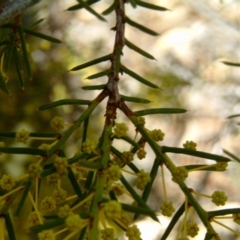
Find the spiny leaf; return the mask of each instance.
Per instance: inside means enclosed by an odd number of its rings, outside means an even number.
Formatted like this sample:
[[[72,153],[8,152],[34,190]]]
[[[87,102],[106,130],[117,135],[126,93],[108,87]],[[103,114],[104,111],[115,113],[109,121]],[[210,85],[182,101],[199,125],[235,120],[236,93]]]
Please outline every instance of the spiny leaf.
[[[55,133],[46,133],[42,132],[44,133],[30,133],[29,135],[30,137],[45,138],[56,138],[56,139],[60,138],[60,135]],[[15,137],[17,132],[0,132],[0,137],[16,138]]]
[[[28,180],[26,180],[22,195],[21,199],[20,199],[19,203],[15,212],[15,215],[16,217],[19,216],[20,213],[26,200],[27,196],[33,181],[32,180],[29,176]]]
[[[44,21],[44,18],[43,18],[41,19],[40,19],[35,22],[28,27],[28,28],[32,28],[31,29],[38,25],[43,21]]]
[[[16,240],[15,233],[13,225],[10,214],[8,213],[6,214],[4,214],[5,223],[8,234],[9,240]]]
[[[174,215],[169,224],[167,228],[164,232],[161,238],[161,240],[165,240],[168,239],[169,234],[173,231],[172,230],[176,224],[177,223],[179,222],[179,218],[183,215],[185,208],[185,202],[184,202],[177,211]]]
[[[147,58],[154,60],[156,60],[152,55],[146,52],[129,41],[125,38],[125,42],[126,46],[144,56]]]
[[[121,94],[121,98],[125,101],[138,103],[142,103],[146,104],[144,103],[148,104],[146,103],[151,103],[151,101],[147,99],[137,98],[138,97],[133,97],[122,95]]]
[[[122,65],[121,64],[121,68],[123,71],[124,72],[140,82],[150,87],[155,88],[159,88],[158,86],[150,82],[137,74],[126,67]]]
[[[77,4],[67,9],[67,11],[72,11],[77,10],[85,8],[84,7],[82,3],[78,3],[80,4]],[[95,3],[99,1],[100,0],[89,0],[85,2],[89,5],[90,5]]]
[[[62,43],[62,41],[60,41],[60,40],[50,36],[43,34],[39,32],[34,31],[28,28],[23,28],[23,32],[30,35],[46,40],[54,43]]]
[[[129,1],[133,8],[134,6],[134,9],[137,5],[135,0],[128,0],[128,3]]]
[[[20,57],[18,52],[16,48],[14,46],[13,53],[14,61],[17,72],[18,77],[20,84],[20,85],[22,88],[23,90],[24,88],[24,81],[23,79],[21,66]]]
[[[240,163],[240,158],[239,158],[235,155],[224,149],[223,148],[223,152],[230,157],[235,160],[239,163]]]
[[[229,119],[237,117],[240,117],[240,114],[234,114],[236,115],[231,115],[227,117]]]
[[[0,72],[0,89],[2,89],[5,93],[9,94],[9,90],[7,86],[7,77],[2,74],[4,73]]]
[[[52,108],[64,105],[87,105],[91,103],[92,102],[88,100],[74,99],[65,99],[61,100],[58,100],[58,101],[43,105],[38,108],[38,110],[43,110]]]
[[[168,11],[168,9],[164,7],[158,6],[147,2],[141,1],[137,1],[137,5],[141,6],[142,7],[154,10],[161,11]]]
[[[111,71],[111,69],[107,69],[107,70],[102,71],[94,74],[87,77],[86,79],[91,79],[89,80],[98,78],[108,75]]]
[[[125,176],[121,176],[120,180],[124,186],[132,196],[136,202],[137,202],[139,207],[142,207],[151,211],[151,213],[149,216],[154,220],[158,222],[159,222],[158,218],[157,218],[155,213],[154,212],[150,210],[149,206],[147,205],[135,191],[130,184],[124,177]]]
[[[103,84],[99,85],[86,86],[80,87],[84,90],[101,90],[105,88],[106,86],[106,84]]]
[[[106,21],[104,17],[103,17],[88,5],[84,3],[84,8],[95,16],[100,20],[102,21]]]
[[[113,5],[110,5],[107,9],[102,12],[103,15],[108,15],[109,14],[116,9],[117,3],[117,2],[118,1],[114,0],[112,4]]]
[[[134,112],[137,116],[141,116],[155,114],[179,114],[187,112],[187,110],[178,108],[152,108],[154,109],[149,109],[136,111]]]
[[[93,60],[83,64],[79,65],[75,67],[68,71],[77,71],[88,67],[99,63],[102,62],[109,60],[110,60],[111,56],[111,54],[109,54],[102,57],[98,58],[97,58]]]
[[[167,152],[183,154],[194,156],[207,159],[214,160],[218,162],[227,162],[232,161],[229,158],[222,156],[208,153],[194,150],[191,150],[183,148],[172,147],[162,146],[162,148],[161,148],[163,153]]]
[[[46,155],[46,151],[41,149],[33,148],[25,148],[9,147],[0,147],[0,151],[1,153],[18,154],[36,155],[46,156],[44,155]]]
[[[150,35],[157,36],[158,34],[158,33],[138,23],[132,20],[128,17],[125,17],[125,21],[130,25]]]
[[[217,216],[229,215],[229,214],[233,215],[231,214],[240,214],[240,208],[231,208],[229,209],[218,210],[212,211],[207,212],[209,218],[210,216],[211,218]]]
[[[240,63],[236,63],[224,61],[221,62],[227,65],[236,67],[240,67]]]

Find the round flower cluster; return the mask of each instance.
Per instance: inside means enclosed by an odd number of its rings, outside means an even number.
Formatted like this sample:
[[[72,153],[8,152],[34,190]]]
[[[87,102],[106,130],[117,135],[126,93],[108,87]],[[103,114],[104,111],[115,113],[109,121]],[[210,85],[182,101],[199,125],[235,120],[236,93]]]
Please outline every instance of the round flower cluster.
[[[4,174],[1,179],[0,182],[0,187],[5,190],[10,191],[15,185],[15,183],[13,177],[12,177],[9,175]]]
[[[65,204],[64,206],[60,207],[59,206],[58,215],[60,218],[64,218],[73,214],[72,210],[71,210],[69,205]]]
[[[128,228],[126,231],[126,236],[127,236],[129,240],[140,240],[141,233],[136,225],[131,225],[133,226],[129,227]]]
[[[164,138],[165,134],[159,129],[153,129],[155,130],[151,130],[149,133],[153,140],[157,142],[160,141],[162,141]]]
[[[217,162],[215,165],[216,170],[219,171],[225,171],[227,169],[228,163],[226,162]]]
[[[48,213],[49,213],[56,209],[56,204],[54,199],[53,198],[53,197],[46,196],[41,202],[40,204],[40,208],[41,208],[43,212]]]
[[[147,153],[144,148],[140,148],[137,152],[137,155],[140,160],[144,159],[145,158]]]
[[[48,151],[50,149],[51,145],[50,144],[46,144],[44,143],[42,144],[38,147],[38,148],[42,150]]]
[[[56,203],[57,204],[61,204],[65,201],[67,196],[67,192],[61,188],[57,189],[56,188],[53,192],[53,195],[52,196]]]
[[[106,229],[102,229],[101,232],[101,239],[104,240],[116,240],[118,239],[114,237],[114,229],[112,228],[104,228]]]
[[[125,189],[123,185],[116,183],[112,188],[112,189],[114,192],[116,196],[121,196],[125,191]]]
[[[225,205],[226,202],[228,198],[224,192],[222,191],[216,191],[212,194],[211,198],[212,196],[212,202],[216,204],[217,206],[221,205]]]
[[[175,211],[174,207],[173,206],[172,201],[164,201],[162,205],[161,204],[160,208],[162,215],[170,217]]]
[[[146,122],[144,117],[140,116],[138,118],[139,123],[143,126],[144,126]]]
[[[190,150],[196,150],[197,144],[195,142],[191,141],[186,141],[183,145],[184,148]]]
[[[30,212],[29,216],[28,217],[28,222],[30,226],[30,227],[35,226],[41,223],[40,222],[39,220],[36,212]]]
[[[29,138],[29,135],[30,133],[24,129],[23,129],[19,132],[17,132],[15,137],[17,142],[21,142],[25,144],[26,144]]]
[[[104,183],[103,187],[103,191],[106,195],[107,194],[112,190],[112,187],[113,181],[112,181],[107,178],[106,177]]]
[[[48,176],[47,177],[47,185],[54,187],[56,187],[59,179],[60,179],[60,175],[58,173],[54,173]]]
[[[240,213],[236,214],[232,214],[234,215],[231,217],[233,217],[233,221],[239,225],[240,225]]]
[[[55,235],[53,231],[54,230],[43,230],[42,232],[38,233],[38,239],[41,240],[55,240]]]
[[[118,181],[120,179],[121,175],[121,168],[119,166],[115,165],[111,165],[107,170],[107,178],[112,181]]]
[[[59,132],[60,131],[64,128],[65,122],[65,121],[62,117],[56,116],[51,120],[51,127],[55,130]]]
[[[124,151],[122,154],[122,159],[125,164],[127,164],[133,161],[134,157],[134,154],[128,151]]]
[[[132,221],[128,212],[126,212],[122,211],[121,214],[121,216],[117,219],[125,225],[125,226],[129,226],[132,222]]]
[[[67,227],[70,231],[74,231],[81,230],[84,226],[84,220],[77,214],[72,214],[70,215],[66,218],[65,223]]]
[[[120,203],[116,201],[111,201],[107,202],[104,206],[104,211],[105,215],[111,219],[118,218],[120,218],[121,217],[122,207]]]
[[[54,160],[54,166],[56,169],[58,174],[63,177],[63,176],[67,176],[68,172],[67,168],[68,166],[67,158],[61,158],[63,157],[56,156]]]
[[[88,139],[86,141],[82,143],[82,152],[85,153],[89,154],[93,152],[95,149],[96,148],[96,144],[92,141]]]
[[[181,167],[177,167],[175,171],[171,174],[173,174],[173,177],[172,179],[175,183],[176,181],[175,177],[177,177],[181,180],[184,181],[188,176],[188,172],[186,168],[182,166]]]
[[[40,163],[33,163],[29,165],[28,170],[29,171],[27,171],[30,177],[35,178],[40,178],[41,172],[42,174],[43,168],[38,164]]]
[[[147,183],[151,181],[151,178],[149,173],[144,171],[145,170],[141,170],[136,174],[137,176],[136,180],[135,182],[138,189],[143,190],[145,187]]]
[[[188,223],[187,224],[187,235],[191,236],[192,238],[198,235],[199,229],[199,228],[196,223],[190,222]]]
[[[114,131],[114,135],[119,138],[124,137],[122,136],[126,136],[128,129],[127,125],[124,123],[116,123],[115,126]]]

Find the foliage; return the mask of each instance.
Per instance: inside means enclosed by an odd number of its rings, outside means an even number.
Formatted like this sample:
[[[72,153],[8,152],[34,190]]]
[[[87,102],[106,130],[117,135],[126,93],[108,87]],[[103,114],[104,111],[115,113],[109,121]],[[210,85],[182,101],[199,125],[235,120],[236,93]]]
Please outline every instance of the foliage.
[[[147,202],[155,179],[160,175],[162,179],[162,193],[164,201],[158,205],[162,215],[172,218],[161,239],[167,239],[178,222],[180,224],[175,239],[186,239],[197,236],[200,222],[205,226],[205,239],[222,239],[212,224],[217,223],[239,236],[239,232],[230,229],[217,220],[226,215],[239,225],[240,208],[226,208],[214,211],[209,211],[199,203],[199,196],[208,198],[217,206],[224,205],[228,198],[224,192],[218,189],[210,196],[191,189],[188,179],[191,172],[198,171],[221,172],[226,170],[230,158],[197,150],[197,144],[190,140],[183,144],[183,148],[160,145],[166,134],[160,129],[148,129],[144,116],[155,114],[183,114],[188,111],[180,107],[170,108],[145,108],[141,110],[134,111],[129,103],[148,104],[150,100],[131,95],[127,96],[120,92],[119,85],[122,75],[127,75],[131,81],[137,81],[141,84],[160,92],[160,87],[131,69],[124,62],[122,58],[125,46],[133,50],[148,59],[155,60],[153,56],[127,39],[125,35],[125,25],[130,25],[149,35],[156,36],[157,32],[131,19],[124,7],[128,4],[136,11],[140,6],[151,11],[167,11],[167,8],[139,0],[115,0],[100,14],[90,6],[98,1],[92,0],[86,1],[78,0],[77,4],[69,7],[67,11],[81,11],[86,10],[95,16],[99,21],[105,21],[105,16],[111,14],[115,16],[115,25],[112,29],[115,33],[115,40],[112,52],[74,67],[68,71],[79,71],[107,61],[109,67],[87,77],[90,81],[104,76],[108,81],[104,84],[99,84],[82,87],[86,91],[101,91],[94,99],[64,99],[52,102],[38,107],[40,111],[52,109],[66,105],[81,106],[84,110],[73,123],[61,116],[55,116],[49,124],[55,132],[34,132],[23,129],[17,132],[0,132],[2,138],[15,139],[18,143],[27,144],[27,147],[13,147],[1,140],[0,145],[0,153],[20,156],[21,154],[30,156],[31,162],[27,167],[26,173],[20,177],[14,178],[6,173],[2,173],[0,184],[0,236],[3,240],[6,234],[10,240],[17,239],[15,218],[23,220],[22,226],[27,226],[27,234],[30,239],[32,235],[41,239],[100,239],[118,239],[117,233],[121,230],[129,240],[141,239],[141,234],[135,222],[141,216],[147,216],[159,223],[159,219],[156,212],[152,210]],[[8,80],[17,79],[21,87],[25,89],[25,80],[31,80],[33,76],[26,37],[30,35],[58,45],[62,41],[34,29],[43,21],[41,19],[25,27],[20,12],[36,1],[19,1],[19,3],[29,3],[16,8],[16,4],[10,3],[2,7],[2,16],[12,8],[14,13],[10,19],[8,15],[1,24],[0,46],[1,62],[0,85],[2,92],[10,94]],[[170,158],[171,153],[188,155],[213,161],[213,164],[204,164],[176,165]],[[170,188],[165,185],[166,171],[170,173],[173,184],[178,186],[185,198],[184,203],[180,206],[175,206],[169,197]],[[145,161],[149,153],[148,146],[154,154],[155,158],[149,172],[144,169],[140,169],[136,160]],[[71,154],[67,151],[68,141],[75,134],[76,139],[81,140],[81,145]],[[106,98],[106,111],[101,113],[102,126],[100,121],[94,117],[93,113]],[[99,137],[91,138],[89,132],[90,124],[96,125],[100,132]],[[129,122],[119,122],[117,115],[120,111],[131,123],[135,131],[131,133]],[[128,150],[124,151],[117,145],[121,140],[129,146]],[[123,201],[122,195],[127,195],[132,201]],[[232,154],[225,150],[224,152],[234,159],[239,159]],[[134,184],[129,181],[128,175],[134,176]],[[75,133],[82,127],[82,133],[80,137]],[[237,63],[223,62],[228,65],[239,66]],[[30,140],[40,141],[40,143],[29,144]],[[27,214],[28,220],[24,221]]]

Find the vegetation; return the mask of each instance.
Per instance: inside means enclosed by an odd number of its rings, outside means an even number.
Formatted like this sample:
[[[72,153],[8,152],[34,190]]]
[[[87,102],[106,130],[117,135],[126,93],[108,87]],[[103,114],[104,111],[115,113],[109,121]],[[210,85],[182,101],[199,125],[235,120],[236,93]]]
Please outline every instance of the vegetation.
[[[0,240],[29,239],[80,239],[103,239],[114,240],[121,239],[123,235],[130,240],[141,240],[141,234],[136,222],[141,216],[148,217],[159,223],[162,216],[170,218],[170,224],[159,239],[169,239],[170,236],[178,240],[188,239],[198,236],[200,223],[204,225],[205,239],[223,239],[213,225],[218,224],[234,235],[240,236],[239,232],[225,225],[220,219],[228,219],[240,225],[240,208],[223,207],[219,210],[209,211],[198,199],[203,196],[217,206],[224,206],[229,198],[223,190],[217,188],[210,196],[191,188],[191,173],[199,171],[222,174],[228,167],[228,163],[233,159],[240,161],[236,156],[225,150],[227,157],[198,150],[195,141],[187,140],[182,147],[165,146],[161,143],[168,134],[161,129],[161,123],[157,129],[152,129],[148,121],[152,115],[182,115],[188,111],[178,106],[149,108],[142,105],[149,104],[151,100],[131,94],[127,95],[119,86],[123,77],[128,75],[128,81],[137,81],[144,87],[153,89],[158,95],[162,90],[159,86],[132,69],[129,65],[130,57],[127,62],[123,57],[125,48],[133,50],[150,61],[156,59],[150,53],[129,40],[125,33],[125,26],[129,25],[140,30],[139,38],[142,32],[157,37],[157,32],[133,20],[126,10],[126,5],[136,11],[141,7],[150,11],[165,12],[168,8],[139,0],[113,0],[101,14],[91,6],[98,1],[94,0],[85,1],[78,0],[74,6],[70,6],[67,10],[73,12],[86,10],[96,17],[96,21],[106,21],[106,16],[110,14],[115,17],[114,34],[113,50],[70,69],[69,72],[80,71],[104,63],[101,70],[88,76],[89,80],[104,78],[107,82],[83,86],[81,91],[88,91],[84,96],[90,96],[89,91],[97,91],[96,95],[93,99],[85,98],[69,98],[58,100],[39,106],[35,102],[30,104],[39,109],[37,113],[31,109],[26,116],[34,112],[34,127],[41,131],[31,131],[24,127],[19,131],[13,131],[5,120],[1,126],[0,158],[2,158],[0,173]],[[19,90],[15,85],[17,79],[21,88],[25,90],[25,82],[34,80],[42,71],[37,64],[33,70],[30,56],[32,43],[43,40],[50,42],[49,48],[55,48],[57,44],[62,44],[61,40],[38,31],[43,19],[25,23],[23,14],[28,7],[34,5],[37,1],[20,0],[1,3],[0,24],[0,47],[1,63],[0,82],[1,94],[10,98]],[[12,176],[4,166],[13,155],[21,159],[22,154],[27,159],[24,174],[17,177]],[[150,207],[148,200],[155,180],[160,176],[161,180],[160,192],[164,198],[159,204],[160,215]],[[182,165],[171,159],[176,154],[200,158],[203,163]],[[27,86],[25,91],[35,93],[39,103],[46,100],[46,95],[42,97],[45,89],[38,89],[37,85]],[[172,186],[177,187],[185,198],[181,205],[177,206],[171,198]],[[55,116],[49,121],[50,113],[57,113],[56,108],[61,108],[71,106],[71,116]],[[141,161],[148,161],[150,172],[140,166]],[[228,65],[239,66],[239,63],[223,62]],[[141,110],[134,109],[137,104],[143,106]],[[171,186],[167,186],[165,181],[170,178]],[[49,113],[43,116],[39,113],[43,110]],[[154,155],[152,163],[148,157]],[[206,163],[206,159],[213,163]],[[50,69],[52,75],[54,69]],[[25,101],[31,101],[32,97]],[[20,143],[14,145],[14,141]]]

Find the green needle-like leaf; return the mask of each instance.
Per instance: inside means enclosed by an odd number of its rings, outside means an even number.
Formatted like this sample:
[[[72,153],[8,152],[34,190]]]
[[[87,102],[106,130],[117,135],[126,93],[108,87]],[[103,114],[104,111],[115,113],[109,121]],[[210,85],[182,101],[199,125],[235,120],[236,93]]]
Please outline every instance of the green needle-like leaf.
[[[240,158],[239,158],[235,155],[224,149],[223,148],[223,152],[230,157],[235,160],[239,163],[240,163]]]
[[[159,6],[146,2],[142,1],[138,0],[140,1],[137,1],[137,5],[141,6],[142,7],[154,10],[161,11],[168,11],[168,9],[164,7]]]
[[[150,194],[152,189],[153,183],[157,175],[158,169],[159,169],[160,161],[158,158],[155,158],[154,162],[152,166],[151,172],[150,173],[151,181],[148,183],[147,184],[142,194],[142,198],[146,203],[147,201],[147,200]],[[134,216],[134,220],[137,220],[139,216],[139,214],[137,214]]]
[[[79,65],[75,67],[68,71],[77,71],[88,67],[99,63],[102,62],[109,60],[110,60],[111,56],[111,54],[107,54],[109,55],[106,55],[102,57],[98,58],[83,64]]]
[[[184,148],[180,148],[172,147],[162,146],[162,148],[161,148],[163,153],[169,152],[173,153],[177,153],[182,154],[194,156],[207,159],[214,160],[218,162],[227,162],[232,161],[229,158],[222,156],[208,153],[199,151],[186,149]]]
[[[128,0],[132,6],[132,7],[136,8],[137,5],[135,0]]]
[[[150,109],[135,111],[134,113],[138,116],[142,116],[154,114],[179,114],[187,112],[187,110],[178,108],[153,108],[155,109]]]
[[[125,19],[126,23],[127,23],[133,27],[134,27],[150,35],[157,36],[158,34],[158,33],[138,23],[134,21],[127,17]]]
[[[227,117],[229,119],[237,117],[240,117],[240,114],[233,114],[235,115],[231,115]]]
[[[2,91],[3,91],[8,94],[9,94],[9,90],[7,86],[7,78],[2,74],[4,73],[0,72],[0,89],[2,89]]]
[[[149,216],[154,220],[158,222],[159,222],[158,218],[157,218],[155,213],[151,210],[150,209],[149,207],[135,191],[132,187],[124,177],[125,176],[121,176],[121,181],[124,186],[132,196],[136,202],[137,202],[139,206],[151,211],[151,214]]]
[[[97,85],[87,86],[83,86],[82,89],[85,90],[101,90],[105,88],[106,86],[106,84],[100,84],[102,85]]]
[[[236,67],[240,67],[240,63],[236,63],[224,61],[221,62],[223,63],[230,66]]]
[[[84,8],[99,19],[99,20],[104,21],[105,21],[107,20],[103,17],[88,5],[87,4],[83,2],[84,4]]]
[[[143,56],[147,58],[152,60],[156,60],[152,55],[143,50],[132,43],[125,38],[125,42],[126,46],[142,55]]]
[[[231,214],[231,215],[234,214],[239,214],[240,212],[240,208],[229,208],[231,209],[226,209],[213,211],[209,211],[208,213],[208,217],[211,218],[217,216],[221,216]]]
[[[122,65],[121,64],[121,68],[123,72],[124,72],[135,79],[144,84],[152,88],[159,88],[158,86],[145,79],[137,74],[126,67]]]
[[[5,223],[8,234],[9,240],[16,240],[15,233],[13,225],[10,214],[8,213],[3,215],[5,220]]]
[[[68,168],[68,174],[69,180],[71,183],[73,188],[80,199],[83,197],[83,194],[79,185],[76,179],[72,169],[70,168]]]
[[[146,104],[151,103],[151,101],[146,99],[141,98],[133,97],[122,95],[121,94],[121,98],[125,101],[130,102],[141,103]]]
[[[47,154],[45,150],[34,148],[25,148],[9,147],[0,147],[0,151],[1,153],[18,154],[34,155],[38,155],[45,156]]]
[[[32,184],[32,178],[29,177],[27,181],[26,180],[25,184],[21,198],[18,204],[17,208],[15,212],[15,217],[18,217],[21,212],[22,209],[27,197],[29,191]]]
[[[19,55],[17,50],[14,46],[13,53],[14,61],[17,72],[18,77],[20,84],[20,85],[22,88],[23,90],[24,88],[24,82],[22,74],[21,64]]]
[[[179,222],[179,218],[183,215],[185,208],[185,201],[178,210],[174,215],[174,216],[171,220],[167,228],[164,232],[164,233],[161,238],[161,240],[167,240],[169,235],[172,231],[174,227],[176,224],[177,223]]]
[[[117,1],[115,0],[114,0],[112,4],[113,5],[110,5],[107,9],[102,12],[103,15],[107,15],[114,11],[115,10],[117,5]]]
[[[88,100],[76,99],[65,99],[61,100],[58,100],[58,101],[43,105],[38,108],[38,110],[43,110],[52,108],[64,105],[87,105],[91,103],[92,102]]]
[[[62,41],[60,41],[60,40],[50,36],[43,34],[39,32],[34,31],[28,28],[23,28],[23,32],[30,35],[46,40],[54,43],[62,43]]]
[[[25,62],[26,71],[27,75],[30,80],[32,79],[32,73],[30,64],[29,59],[28,52],[27,54],[27,49],[24,36],[23,28],[24,27],[20,26],[18,28],[19,37],[20,35],[21,48],[23,56],[24,64]]]
[[[108,75],[111,71],[111,69],[107,69],[107,70],[102,71],[94,74],[87,77],[86,79],[90,79],[89,80],[98,78]]]
[[[80,4],[77,4],[67,9],[67,11],[72,11],[77,10],[85,8],[84,7],[82,3],[78,3]],[[95,3],[99,1],[100,0],[89,0],[85,2],[89,5],[90,5]]]

